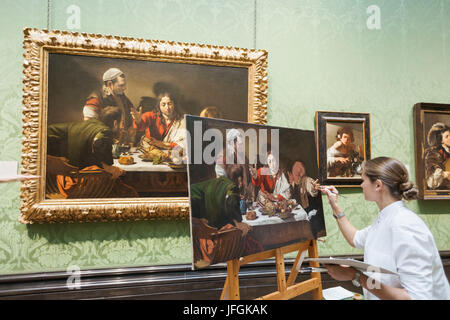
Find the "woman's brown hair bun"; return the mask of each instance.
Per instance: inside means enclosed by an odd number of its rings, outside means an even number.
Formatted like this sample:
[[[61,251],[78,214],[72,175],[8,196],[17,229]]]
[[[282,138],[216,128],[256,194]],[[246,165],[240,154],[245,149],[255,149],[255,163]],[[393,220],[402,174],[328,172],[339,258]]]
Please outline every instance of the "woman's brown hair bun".
[[[402,198],[404,198],[406,200],[410,200],[417,199],[418,191],[414,186],[414,184],[412,181],[408,181],[404,183],[402,183],[399,187],[399,191],[401,192]]]
[[[380,157],[365,161],[364,166],[363,173],[373,182],[379,179],[387,186],[392,196],[399,200],[403,198],[406,200],[410,200],[417,199],[418,191],[414,186],[413,182],[409,180],[409,175],[405,165],[396,159],[387,157]]]

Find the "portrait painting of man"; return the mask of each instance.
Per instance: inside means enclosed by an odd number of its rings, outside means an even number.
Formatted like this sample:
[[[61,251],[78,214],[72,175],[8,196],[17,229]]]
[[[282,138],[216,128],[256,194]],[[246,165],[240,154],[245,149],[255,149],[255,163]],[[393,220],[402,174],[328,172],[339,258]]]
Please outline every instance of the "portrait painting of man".
[[[440,113],[434,113],[432,114],[427,114],[425,118],[426,146],[424,153],[424,159],[426,188],[429,190],[450,190],[450,114]]]
[[[419,198],[425,200],[431,200],[450,199],[450,104],[427,103],[423,102],[414,105],[414,133],[415,147],[416,181],[417,187],[419,191]]]

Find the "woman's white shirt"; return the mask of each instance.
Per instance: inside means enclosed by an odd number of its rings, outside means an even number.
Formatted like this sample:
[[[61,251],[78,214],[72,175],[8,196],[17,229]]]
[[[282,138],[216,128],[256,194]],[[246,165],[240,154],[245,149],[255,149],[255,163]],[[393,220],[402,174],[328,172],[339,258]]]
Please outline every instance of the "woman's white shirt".
[[[406,207],[402,201],[397,201],[381,210],[376,220],[367,228],[357,231],[352,242],[358,248],[364,248],[364,261],[369,264],[387,269],[395,272],[399,275],[372,273],[367,275],[389,286],[406,289],[412,299],[441,299],[450,300],[450,286],[444,272],[443,265],[432,234],[423,221],[413,212]],[[365,299],[379,299],[374,295],[364,289]]]

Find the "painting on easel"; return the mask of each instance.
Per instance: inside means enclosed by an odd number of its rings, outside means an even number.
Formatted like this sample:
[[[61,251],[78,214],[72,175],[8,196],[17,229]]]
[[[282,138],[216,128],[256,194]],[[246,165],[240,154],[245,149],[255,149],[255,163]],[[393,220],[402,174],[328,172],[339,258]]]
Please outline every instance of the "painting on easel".
[[[326,235],[321,196],[317,188],[318,170],[314,132],[307,130],[292,129],[186,115],[186,123],[188,147],[188,175],[190,206],[191,237],[193,252],[193,268],[197,269],[264,251],[311,239],[316,239]]]

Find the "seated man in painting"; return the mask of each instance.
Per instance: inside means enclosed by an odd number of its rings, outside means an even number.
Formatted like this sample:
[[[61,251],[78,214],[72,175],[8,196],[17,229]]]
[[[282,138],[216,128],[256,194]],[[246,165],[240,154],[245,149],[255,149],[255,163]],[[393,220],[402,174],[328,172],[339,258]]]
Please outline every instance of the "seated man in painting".
[[[428,188],[432,189],[449,190],[450,188],[450,126],[440,123],[435,123],[430,130],[427,137],[428,143],[430,147],[426,149],[424,158],[425,162],[425,175]]]
[[[143,113],[142,109],[136,110],[132,110],[131,114],[133,119],[133,127],[139,132],[145,132],[139,144],[141,149],[149,146],[153,146],[165,150],[171,150],[173,155],[179,156],[179,154],[186,154],[185,140],[186,136],[185,131],[185,122],[182,114],[179,110],[177,100],[174,94],[170,92],[162,92],[158,97],[157,108],[156,110]]]
[[[242,167],[236,166],[230,166],[226,176],[216,178],[193,184],[190,187],[190,192],[192,219],[194,242],[194,257],[197,267],[202,267],[220,259],[218,255],[230,255],[229,259],[245,255],[262,250],[262,246],[247,234],[251,229],[250,225],[242,222],[242,216],[240,210],[240,192],[239,187],[242,176]],[[219,244],[222,234],[224,238],[230,235],[228,240]],[[225,250],[221,253],[216,250]],[[216,249],[217,245],[221,247]]]
[[[293,199],[295,199],[298,204],[300,204],[305,211],[308,212],[312,209],[314,200],[319,194],[320,196],[318,180],[314,180],[306,175],[306,168],[304,162],[300,160],[296,160],[293,164],[290,172],[288,172],[289,180],[291,187],[291,194]]]
[[[47,133],[47,166],[48,180],[56,175],[56,181],[60,194],[65,198],[119,197],[139,197],[133,188],[122,183],[118,177],[124,173],[120,168],[113,166],[112,150],[113,132],[118,129],[122,111],[117,107],[106,107],[101,110],[100,119],[93,118],[86,121],[55,124],[49,125]],[[89,184],[89,189],[85,186]]]
[[[133,105],[125,93],[126,87],[126,81],[125,74],[120,70],[116,68],[109,68],[103,75],[103,83],[101,91],[91,93],[84,104],[83,113],[84,120],[95,119],[99,119],[102,109],[109,106],[115,106],[119,108],[122,114],[118,132],[114,138],[118,140],[120,144],[127,144],[134,143],[135,135],[135,131],[132,125],[131,111],[134,110]]]
[[[363,161],[363,157],[361,147],[354,144],[354,138],[353,129],[346,127],[342,127],[337,130],[336,141],[327,151],[327,169],[329,177],[352,177],[361,174],[361,169],[360,165]]]

